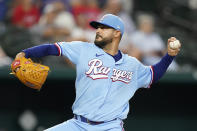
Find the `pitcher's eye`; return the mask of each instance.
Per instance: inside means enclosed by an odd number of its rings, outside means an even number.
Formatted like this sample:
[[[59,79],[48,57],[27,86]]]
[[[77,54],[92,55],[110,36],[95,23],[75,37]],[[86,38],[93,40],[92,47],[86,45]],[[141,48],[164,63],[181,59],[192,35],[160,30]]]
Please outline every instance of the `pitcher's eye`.
[[[111,27],[103,25],[99,25],[98,28],[105,29],[113,29]]]

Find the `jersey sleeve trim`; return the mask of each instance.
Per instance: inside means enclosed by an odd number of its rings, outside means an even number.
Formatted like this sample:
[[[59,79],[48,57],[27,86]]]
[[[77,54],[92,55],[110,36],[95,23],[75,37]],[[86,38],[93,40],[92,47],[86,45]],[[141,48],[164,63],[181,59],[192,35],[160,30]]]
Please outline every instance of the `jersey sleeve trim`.
[[[55,45],[58,49],[59,55],[57,56],[61,56],[62,54],[61,48],[59,44],[58,43],[54,43]]]
[[[151,76],[151,81],[148,87],[149,88],[150,88],[153,82],[154,76],[154,71],[152,66],[150,66]]]

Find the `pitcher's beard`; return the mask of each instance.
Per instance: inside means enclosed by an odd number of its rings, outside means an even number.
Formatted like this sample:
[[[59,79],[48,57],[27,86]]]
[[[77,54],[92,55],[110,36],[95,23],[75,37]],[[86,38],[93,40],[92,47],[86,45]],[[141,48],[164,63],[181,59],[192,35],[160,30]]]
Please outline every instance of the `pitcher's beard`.
[[[94,41],[95,45],[100,48],[102,49],[108,44],[106,42],[102,41]]]
[[[94,42],[96,46],[102,49],[107,45],[112,42],[112,39],[108,39],[104,38],[100,41],[97,41],[96,38]],[[96,37],[98,37],[97,35]]]

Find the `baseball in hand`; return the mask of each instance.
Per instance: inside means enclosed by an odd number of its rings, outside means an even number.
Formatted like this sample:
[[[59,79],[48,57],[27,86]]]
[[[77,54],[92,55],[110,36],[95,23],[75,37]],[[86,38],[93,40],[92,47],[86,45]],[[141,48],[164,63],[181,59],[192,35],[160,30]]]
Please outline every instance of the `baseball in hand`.
[[[178,49],[181,45],[179,41],[180,40],[176,40],[174,41],[169,43],[170,48],[173,49]]]

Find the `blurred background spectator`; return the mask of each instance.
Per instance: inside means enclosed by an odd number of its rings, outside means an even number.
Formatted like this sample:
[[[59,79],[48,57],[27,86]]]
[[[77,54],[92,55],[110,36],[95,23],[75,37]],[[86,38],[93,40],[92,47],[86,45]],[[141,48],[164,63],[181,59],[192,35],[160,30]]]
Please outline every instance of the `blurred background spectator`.
[[[70,11],[71,9],[71,5],[70,4],[72,3],[69,3],[73,0],[39,0],[41,4],[40,7],[41,5],[41,9],[42,11],[45,7],[47,5],[54,2],[62,2],[60,3],[64,4],[65,8]]]
[[[34,5],[33,0],[20,0],[18,5],[17,6],[13,8],[13,10],[11,18],[12,24],[16,26],[26,28],[30,28],[34,25],[37,24],[40,16],[40,10]]]
[[[101,9],[99,8],[97,0],[74,0],[71,2],[72,8],[72,12],[76,22],[76,27],[73,29],[72,34],[72,39],[70,40],[79,40],[84,41],[93,42],[95,37],[94,30],[89,26],[89,22],[95,20],[97,20],[101,12]]]
[[[93,20],[97,20],[99,15],[100,15],[101,10],[100,9],[98,5],[97,0],[73,0],[71,3],[72,8],[72,12],[74,16],[74,18],[77,18],[77,16],[82,14],[83,15],[84,15],[86,22],[87,26],[90,27],[89,24],[89,22]]]
[[[129,35],[133,33],[134,30],[135,32],[135,27],[136,29],[134,22],[132,18],[131,13],[132,10],[130,10],[129,14],[128,11],[127,12],[124,5],[124,1],[120,0],[107,0],[106,3],[106,4],[103,9],[103,11],[101,15],[102,17],[103,15],[104,14],[109,13],[117,15],[121,17],[124,22],[125,26],[125,33]],[[126,3],[130,5],[131,5],[130,1],[129,3]]]
[[[42,39],[43,40],[52,42],[59,41],[66,41],[69,36],[70,36],[71,32],[71,31],[75,26],[75,22],[73,17],[71,13],[69,12],[61,1],[56,1],[48,4],[44,7],[43,12],[39,21],[32,31],[32,33],[33,33],[39,37],[39,35]]]
[[[140,61],[146,65],[151,65],[155,64],[160,61],[160,60],[166,52],[166,42],[164,42],[159,34],[154,30],[155,26],[155,19],[153,15],[147,14],[142,13],[137,15],[137,22],[138,30],[130,36],[130,43],[132,48],[135,48],[137,54],[134,54],[134,51],[132,55],[136,56]],[[170,65],[169,70],[176,71],[178,70],[178,66],[174,60],[173,63]],[[133,51],[134,49],[130,49],[132,50],[128,50],[128,52]]]

